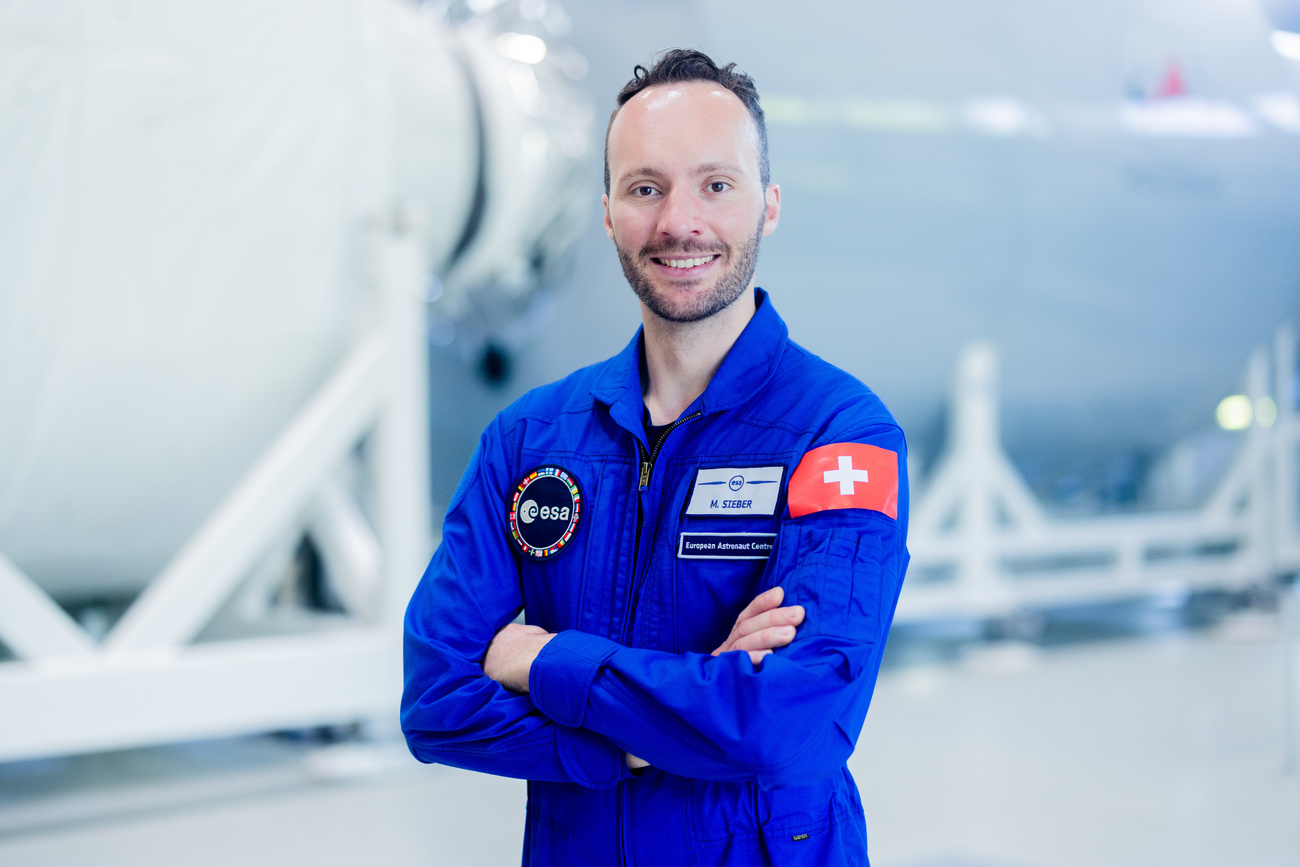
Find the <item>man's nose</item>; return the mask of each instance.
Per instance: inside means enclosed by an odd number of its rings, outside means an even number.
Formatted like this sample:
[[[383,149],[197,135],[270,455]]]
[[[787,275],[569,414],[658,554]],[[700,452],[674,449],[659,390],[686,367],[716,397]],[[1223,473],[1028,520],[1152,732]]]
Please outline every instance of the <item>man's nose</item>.
[[[678,237],[686,237],[701,234],[703,230],[701,203],[692,191],[680,187],[672,189],[665,194],[657,228],[659,236]]]

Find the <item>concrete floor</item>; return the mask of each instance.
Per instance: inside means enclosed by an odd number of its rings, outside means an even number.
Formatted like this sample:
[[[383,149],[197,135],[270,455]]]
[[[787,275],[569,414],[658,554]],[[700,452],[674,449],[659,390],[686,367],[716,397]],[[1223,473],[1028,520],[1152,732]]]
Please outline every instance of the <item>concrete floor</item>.
[[[875,867],[1201,867],[1292,867],[1300,863],[1300,775],[1285,773],[1285,657],[1274,618],[1224,622],[1217,630],[1042,649],[1020,644],[977,645],[952,664],[898,666],[884,672],[851,768],[863,792]],[[505,865],[519,863],[525,793],[521,783],[436,767],[419,767],[397,748],[318,747],[266,738],[0,766],[0,863],[9,867],[205,865]]]

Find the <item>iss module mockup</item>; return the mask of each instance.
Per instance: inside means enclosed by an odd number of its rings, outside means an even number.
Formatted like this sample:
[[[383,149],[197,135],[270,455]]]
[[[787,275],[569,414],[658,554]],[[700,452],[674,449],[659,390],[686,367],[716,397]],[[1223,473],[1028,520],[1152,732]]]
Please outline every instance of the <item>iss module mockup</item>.
[[[373,317],[368,236],[395,227],[418,234],[437,322],[483,338],[507,327],[565,260],[577,235],[583,191],[573,183],[591,135],[592,109],[575,86],[586,60],[551,39],[555,3],[442,4],[435,12],[395,0],[266,0],[214,3],[138,0],[104,3],[0,3],[0,553],[56,600],[130,597],[154,577],[305,404]]]

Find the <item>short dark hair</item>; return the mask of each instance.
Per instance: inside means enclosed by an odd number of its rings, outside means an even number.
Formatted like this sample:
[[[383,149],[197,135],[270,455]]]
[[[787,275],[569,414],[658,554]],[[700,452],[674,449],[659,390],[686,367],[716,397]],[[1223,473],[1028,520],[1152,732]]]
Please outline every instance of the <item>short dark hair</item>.
[[[647,87],[665,83],[703,81],[719,84],[737,96],[747,109],[756,127],[759,144],[759,167],[762,186],[766,188],[770,179],[767,136],[764,115],[754,81],[749,75],[735,70],[736,64],[730,63],[721,68],[708,56],[701,51],[690,49],[671,49],[661,53],[649,69],[639,64],[634,67],[634,77],[622,88],[617,97],[618,106],[611,115],[606,133],[604,165],[604,182],[606,195],[610,192],[611,182],[609,163],[609,131],[617,114],[630,99]]]

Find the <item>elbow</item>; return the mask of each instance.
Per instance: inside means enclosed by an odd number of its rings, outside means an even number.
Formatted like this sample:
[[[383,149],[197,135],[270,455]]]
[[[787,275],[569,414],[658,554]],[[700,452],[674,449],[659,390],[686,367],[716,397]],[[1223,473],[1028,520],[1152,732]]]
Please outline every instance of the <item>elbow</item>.
[[[784,716],[774,713],[759,715],[763,722],[749,730],[741,743],[732,744],[733,757],[742,762],[761,788],[767,790],[811,785],[831,777],[843,768],[856,746],[856,735],[861,729],[860,719],[855,725],[857,703],[840,704],[834,709],[826,707],[815,710],[805,702],[794,702],[804,706],[802,712]]]
[[[843,768],[854,748],[853,742],[846,737],[838,725],[831,724],[828,730],[806,742],[786,744],[783,748],[766,750],[764,755],[756,756],[753,770],[756,781],[761,789],[768,790],[808,786],[829,778]]]
[[[420,762],[430,763],[436,760],[430,756],[429,751],[459,740],[470,726],[466,710],[448,691],[437,687],[416,688],[408,684],[401,702],[399,714],[400,727],[409,749]]]
[[[427,747],[436,746],[442,739],[442,732],[430,728],[427,719],[412,706],[408,706],[404,701],[399,717],[401,730],[409,751],[419,761],[426,764],[435,762],[426,751]]]

